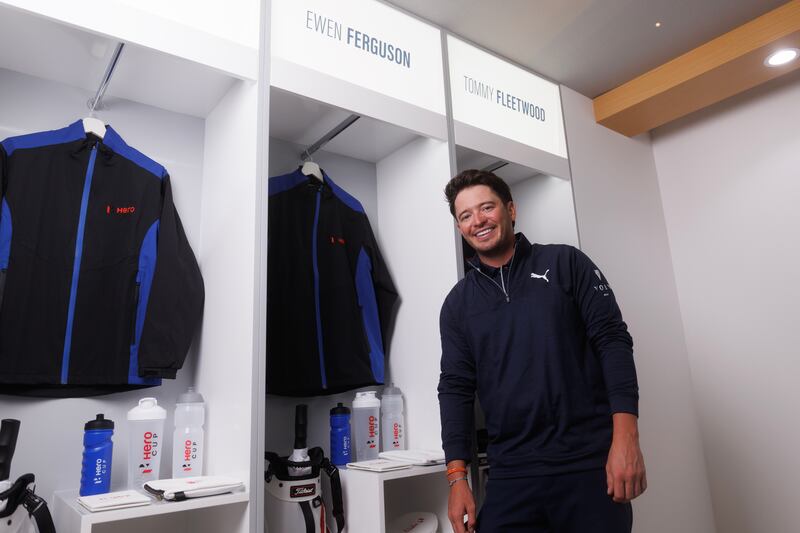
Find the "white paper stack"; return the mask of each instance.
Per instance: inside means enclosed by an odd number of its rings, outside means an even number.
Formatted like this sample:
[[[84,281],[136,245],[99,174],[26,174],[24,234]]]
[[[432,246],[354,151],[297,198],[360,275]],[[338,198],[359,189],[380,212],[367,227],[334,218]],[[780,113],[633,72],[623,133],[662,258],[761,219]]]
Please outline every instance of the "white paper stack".
[[[379,455],[380,458],[412,465],[422,465],[420,466],[441,464],[445,462],[445,456],[442,450],[411,449],[407,450],[397,450],[382,452]]]
[[[376,459],[372,460],[362,461],[350,463],[346,465],[348,469],[364,470],[378,472],[384,472],[409,468],[413,465],[409,463],[405,463],[384,459]]]
[[[146,505],[150,504],[153,500],[147,496],[134,490],[121,491],[88,496],[82,496],[77,498],[78,503],[91,512],[105,511]]]

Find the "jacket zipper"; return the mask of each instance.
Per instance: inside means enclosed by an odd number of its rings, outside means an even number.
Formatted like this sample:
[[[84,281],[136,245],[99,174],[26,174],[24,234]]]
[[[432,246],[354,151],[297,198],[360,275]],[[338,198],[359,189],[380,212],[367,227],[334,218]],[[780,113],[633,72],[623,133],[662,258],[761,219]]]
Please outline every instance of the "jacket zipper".
[[[510,296],[504,282],[503,273],[503,265],[499,269],[501,280],[502,285],[497,283],[493,278],[489,276],[485,273],[477,266],[468,261],[467,263],[472,267],[479,273],[485,277],[501,290],[505,297],[506,302],[509,303],[510,301]],[[514,251],[509,266],[507,275],[509,282],[509,289],[510,287],[510,277],[511,271],[516,253],[516,245],[515,243]]]
[[[325,367],[324,349],[322,337],[322,329],[320,307],[320,290],[318,260],[318,234],[319,216],[322,186],[320,185],[317,189],[316,196],[314,222],[312,238],[312,256],[314,279],[314,287],[316,316],[317,338],[320,369],[320,375],[323,389],[327,389],[327,381]]]
[[[61,384],[66,384],[68,380],[70,355],[75,308],[79,275],[80,271],[87,209],[97,151],[97,147],[95,144],[91,150],[84,183],[76,240],[68,311],[64,345],[62,360],[61,377]]]

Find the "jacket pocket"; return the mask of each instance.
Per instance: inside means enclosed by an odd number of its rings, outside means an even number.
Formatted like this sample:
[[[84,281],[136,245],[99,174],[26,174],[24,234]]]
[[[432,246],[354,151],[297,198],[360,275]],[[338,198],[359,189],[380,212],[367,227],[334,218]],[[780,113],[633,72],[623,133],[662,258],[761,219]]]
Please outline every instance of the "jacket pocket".
[[[133,307],[131,315],[130,336],[130,344],[132,345],[136,344],[136,326],[138,310],[140,295],[140,283],[137,282],[135,286],[135,290],[133,302]]]
[[[1,270],[0,271],[0,310],[2,307],[2,305],[4,293],[4,285],[5,287],[7,269],[3,269]]]

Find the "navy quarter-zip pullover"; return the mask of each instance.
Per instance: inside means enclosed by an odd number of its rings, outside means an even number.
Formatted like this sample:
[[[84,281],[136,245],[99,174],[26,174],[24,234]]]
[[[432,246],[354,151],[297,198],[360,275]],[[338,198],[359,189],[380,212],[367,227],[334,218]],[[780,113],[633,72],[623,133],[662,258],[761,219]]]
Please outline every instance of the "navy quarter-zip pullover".
[[[469,460],[473,429],[473,400],[476,392],[485,414],[489,439],[488,455],[493,478],[554,474],[603,467],[610,447],[613,413],[624,412],[638,415],[638,388],[632,350],[632,341],[608,281],[587,256],[573,246],[531,244],[519,233],[513,258],[501,268],[488,267],[473,259],[464,278],[451,290],[442,307],[440,321],[442,352],[439,392],[443,446],[448,462],[456,459]]]

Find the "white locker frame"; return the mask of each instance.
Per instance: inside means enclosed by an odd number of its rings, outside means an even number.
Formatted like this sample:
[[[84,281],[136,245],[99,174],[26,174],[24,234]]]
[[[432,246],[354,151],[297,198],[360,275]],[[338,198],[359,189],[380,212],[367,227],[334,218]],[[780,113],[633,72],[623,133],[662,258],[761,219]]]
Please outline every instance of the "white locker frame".
[[[183,369],[175,381],[165,380],[161,387],[90,398],[47,400],[0,395],[0,415],[23,420],[12,473],[35,472],[40,492],[54,506],[53,491],[78,491],[83,423],[101,411],[116,422],[112,490],[125,489],[126,452],[125,413],[142,396],[154,396],[169,411],[162,448],[170,455],[172,410],[176,396],[188,385],[196,386],[207,401],[205,473],[239,476],[248,486],[244,494],[197,501],[188,506],[150,506],[118,515],[120,520],[92,527],[87,523],[103,521],[56,514],[57,521],[74,524],[61,532],[67,533],[76,527],[121,532],[148,529],[152,531],[255,532],[262,528],[263,473],[255,467],[263,462],[263,312],[263,278],[259,255],[264,248],[260,228],[262,189],[259,166],[267,161],[258,138],[264,130],[264,103],[257,77],[264,69],[259,51],[148,13],[115,5],[114,11],[78,1],[12,0],[0,2],[0,12],[35,27],[43,46],[14,47],[15,56],[0,56],[0,70],[0,85],[15,88],[14,114],[7,103],[0,121],[4,136],[58,128],[89,114],[84,104],[93,94],[106,60],[91,56],[91,47],[112,49],[117,40],[127,44],[99,117],[112,124],[131,145],[163,163],[172,176],[176,204],[204,276],[206,297],[204,319]],[[262,7],[261,40],[266,41],[268,7]],[[74,53],[64,59],[54,43],[60,43]],[[162,474],[171,469],[169,457],[162,459]]]

